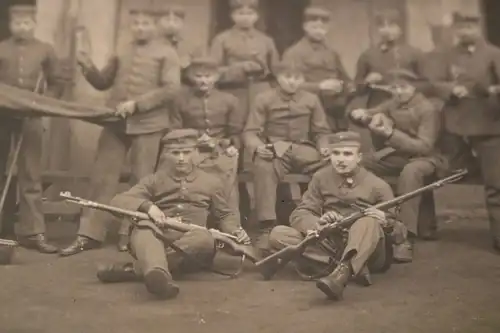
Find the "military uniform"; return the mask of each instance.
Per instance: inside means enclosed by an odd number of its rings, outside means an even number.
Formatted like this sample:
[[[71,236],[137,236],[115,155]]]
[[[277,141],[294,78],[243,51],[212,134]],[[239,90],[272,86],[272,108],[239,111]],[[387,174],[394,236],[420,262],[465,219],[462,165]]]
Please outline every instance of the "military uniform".
[[[290,217],[290,226],[277,226],[270,232],[269,243],[272,251],[278,251],[287,246],[299,244],[305,237],[309,230],[315,230],[322,215],[330,211],[334,211],[346,217],[356,211],[351,205],[359,201],[372,205],[392,199],[393,195],[390,186],[381,179],[363,168],[357,169],[349,179],[337,173],[331,165],[317,172],[313,177],[301,201]],[[386,257],[385,235],[380,222],[374,218],[366,216],[356,221],[349,229],[347,241],[340,264],[331,276],[333,276],[344,270],[349,274],[343,274],[341,283],[347,283],[347,279],[351,276],[358,276],[366,267],[373,272],[380,271],[392,258]],[[341,146],[359,144],[360,139],[358,134],[353,132],[339,132],[329,138],[331,144]]]
[[[305,77],[304,89],[314,93],[319,96],[328,118],[331,127],[333,131],[345,130],[348,126],[345,118],[345,114],[344,110],[348,102],[350,93],[354,90],[354,86],[345,69],[338,52],[324,42],[315,41],[307,37],[303,38],[284,52],[283,57],[283,61],[296,63],[301,69]],[[330,20],[330,13],[324,9],[313,7],[308,7],[305,12],[305,21],[312,21],[321,20],[327,22]],[[336,94],[321,90],[319,85],[323,80],[335,79],[343,82],[343,88],[341,92]]]
[[[245,128],[243,137],[245,145],[253,155],[253,166],[256,213],[258,221],[276,221],[275,207],[276,199],[276,189],[280,179],[286,174],[294,170],[306,173],[311,173],[321,166],[321,157],[318,151],[326,146],[325,135],[331,133],[326,120],[326,116],[318,97],[314,94],[300,89],[292,95],[286,94],[280,87],[262,93],[257,96],[254,108],[250,113]],[[256,155],[257,148],[267,144],[272,145],[275,156],[271,161],[265,160]],[[286,69],[287,65],[282,68]]]
[[[227,155],[226,148],[231,145],[237,149],[241,148],[241,134],[244,124],[243,113],[239,107],[238,99],[231,94],[215,89],[211,90],[205,93],[194,88],[186,88],[177,95],[174,101],[171,116],[171,129],[191,128],[198,130],[201,135],[205,135],[213,141],[214,147],[205,147],[205,151],[201,155],[201,161],[198,165],[201,169],[214,171],[225,179],[229,178],[230,185],[228,199],[235,212],[239,214],[239,201],[237,175],[238,155],[233,156]],[[208,58],[199,57],[194,59],[188,71],[190,73],[199,70],[217,71],[217,64]]]
[[[234,27],[219,34],[213,39],[211,47],[211,55],[218,63],[222,68],[222,75],[219,83],[221,88],[233,94],[240,100],[240,104],[247,114],[248,112],[248,105],[252,104],[255,97],[258,93],[268,90],[270,87],[268,82],[274,67],[279,60],[279,56],[274,41],[268,36],[254,28],[247,31]],[[242,7],[250,7],[257,10],[257,0],[232,0],[231,5],[232,11]],[[246,61],[250,61],[258,64],[261,68],[260,72],[250,74],[245,71],[242,65]]]
[[[500,122],[499,111],[500,105],[497,95],[488,93],[489,87],[500,85],[500,50],[482,39],[468,45],[457,44],[441,51],[446,55],[435,60],[434,69],[430,78],[436,93],[445,103],[443,114],[444,127],[446,132],[443,142],[443,148],[450,161],[452,167],[462,167],[473,160],[472,150],[475,152],[486,190],[486,203],[489,214],[491,233],[496,245],[500,250],[500,172],[498,168],[500,161]],[[452,91],[455,86],[465,86],[468,91],[468,95],[462,98],[455,96]],[[455,24],[472,20],[478,24],[479,18],[471,18],[457,15]]]
[[[44,243],[43,235],[45,231],[44,217],[42,207],[42,135],[43,131],[42,118],[33,118],[15,119],[3,116],[0,120],[0,134],[1,138],[0,151],[1,166],[0,173],[4,175],[11,145],[11,135],[20,130],[23,140],[17,163],[18,171],[18,181],[20,192],[20,235],[30,238],[33,242]],[[40,93],[44,86],[44,79],[47,86],[46,95],[55,97],[62,91],[63,67],[58,61],[52,46],[34,38],[28,39],[19,39],[12,37],[0,43],[0,81],[18,88],[33,91],[37,88]],[[10,11],[11,16],[20,15],[35,16],[36,9],[32,6],[12,6]],[[38,245],[32,244],[44,252],[56,252],[56,248],[44,245],[42,250]],[[6,211],[13,212],[13,207],[5,207]],[[11,216],[4,216],[4,220],[13,218]],[[15,200],[11,203],[15,205]]]
[[[223,232],[234,234],[241,229],[238,218],[229,207],[223,194],[224,189],[218,177],[197,168],[186,174],[180,174],[171,167],[166,167],[143,179],[136,185],[126,192],[118,195],[111,201],[111,205],[130,210],[136,210],[147,213],[152,205],[156,206],[168,217],[177,217],[186,222],[206,227],[207,218],[211,210],[217,214],[217,224]],[[140,222],[131,230],[130,246],[131,252],[136,260],[135,267],[135,274],[143,277],[149,291],[162,297],[172,297],[177,293],[173,290],[171,272],[178,272],[182,265],[184,256],[174,251],[156,237],[155,233],[162,234],[172,241],[174,245],[190,256],[208,264],[213,258],[215,254],[215,242],[208,230],[198,230],[182,233],[162,228],[149,220]],[[195,130],[187,129],[185,130],[175,130],[166,135],[162,141],[167,147],[193,147],[198,137]],[[155,280],[150,276],[161,276]],[[103,276],[101,271],[101,281]]]
[[[127,54],[120,57],[112,57],[103,69],[99,70],[94,66],[83,66],[83,73],[88,82],[98,90],[111,90],[107,106],[116,107],[119,103],[131,100],[136,101],[136,112],[126,119],[123,125],[104,127],[99,138],[89,198],[101,202],[108,202],[117,191],[120,175],[127,153],[131,152],[131,174],[130,185],[136,184],[140,179],[154,171],[157,163],[161,138],[169,125],[169,115],[164,103],[180,88],[180,67],[178,57],[172,48],[152,39],[146,43],[132,43]],[[85,237],[80,239],[87,243],[89,239],[99,242],[104,241],[107,229],[107,221],[111,218],[105,212],[85,210],[82,217],[78,234]],[[61,253],[65,255],[75,254],[74,247],[71,247]],[[128,225],[124,224],[120,231],[121,236],[128,233]],[[145,12],[134,7],[133,11]]]
[[[414,96],[404,103],[394,99],[385,102],[367,112],[392,127],[393,131],[389,138],[380,137],[378,141],[385,143],[377,148],[373,154],[366,154],[362,164],[379,177],[399,175],[396,191],[400,195],[416,190],[424,186],[429,177],[435,176],[438,170],[440,175],[446,169],[446,165],[435,147],[440,133],[440,113],[430,101],[419,92],[415,92]],[[418,234],[418,220],[421,195],[400,205],[400,218],[406,225],[409,231],[414,235]],[[396,78],[409,82],[416,79],[413,73],[404,71],[394,72]],[[428,226],[421,226],[422,237],[429,233]],[[378,136],[376,132],[371,135]]]

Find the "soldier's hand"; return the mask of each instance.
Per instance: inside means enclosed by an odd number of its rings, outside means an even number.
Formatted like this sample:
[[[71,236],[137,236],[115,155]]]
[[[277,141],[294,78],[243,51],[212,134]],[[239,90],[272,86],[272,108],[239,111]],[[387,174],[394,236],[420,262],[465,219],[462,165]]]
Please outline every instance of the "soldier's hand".
[[[368,127],[371,131],[384,137],[389,137],[393,134],[394,129],[393,125],[389,120],[384,114],[376,114],[368,125]]]
[[[254,74],[263,71],[263,69],[259,63],[254,61],[246,61],[242,63],[242,67],[244,71],[248,74]]]
[[[337,94],[342,92],[343,90],[343,83],[341,80],[333,79],[328,79],[321,82],[320,82],[319,86],[320,90]]]
[[[87,68],[92,66],[93,64],[93,63],[90,56],[87,51],[81,51],[83,50],[76,52],[76,59],[78,64],[83,67]]]
[[[376,84],[381,82],[382,80],[383,82],[383,77],[380,73],[372,72],[370,73],[369,73],[365,79],[365,82],[368,84]]]
[[[363,212],[367,215],[365,216],[371,217],[380,221],[385,222],[387,218],[386,215],[386,213],[378,209],[371,207],[372,208],[368,208]]]
[[[126,118],[131,115],[136,111],[136,102],[134,101],[127,101],[121,103],[117,105],[115,115],[124,118]]]
[[[350,114],[351,118],[358,121],[364,122],[368,120],[369,120],[369,116],[366,110],[367,109],[354,109]]]
[[[251,240],[250,238],[244,229],[241,228],[232,234],[237,237],[237,239],[236,241],[241,244],[245,244],[246,245],[251,244]]]
[[[262,145],[258,147],[257,146],[256,152],[257,156],[264,160],[272,160],[274,156],[272,151],[265,146],[267,145]]]
[[[148,215],[155,223],[156,224],[160,226],[163,226],[167,219],[167,218],[163,212],[155,205],[153,205],[149,208],[148,213]]]
[[[238,149],[233,146],[229,146],[225,151],[227,156],[232,157],[237,156],[238,154]]]
[[[469,93],[467,88],[463,86],[454,86],[452,90],[452,94],[459,98],[461,98],[466,97]]]
[[[496,95],[500,94],[500,85],[493,85],[488,88],[488,93],[491,95]]]
[[[343,217],[341,214],[335,211],[330,211],[322,215],[318,222],[319,225],[331,224],[336,222],[342,219]]]

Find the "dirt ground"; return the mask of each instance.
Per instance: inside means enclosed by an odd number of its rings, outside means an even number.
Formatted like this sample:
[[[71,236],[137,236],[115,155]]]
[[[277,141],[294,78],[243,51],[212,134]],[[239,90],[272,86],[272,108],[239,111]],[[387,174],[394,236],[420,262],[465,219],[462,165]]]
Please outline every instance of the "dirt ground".
[[[374,277],[374,285],[368,288],[351,285],[346,289],[344,302],[328,302],[312,283],[297,281],[291,270],[284,271],[271,282],[262,281],[257,272],[249,265],[247,271],[235,281],[204,273],[179,281],[181,292],[176,300],[163,302],[150,299],[141,283],[102,285],[94,278],[97,264],[128,259],[126,254],[118,254],[112,246],[65,259],[20,250],[13,265],[0,267],[0,333],[122,333],[155,332],[182,333],[210,332],[227,333],[273,332],[412,333],[422,332],[443,333],[500,333],[500,257],[490,251],[486,220],[480,202],[482,194],[477,191],[464,191],[455,187],[449,192],[446,200],[440,200],[441,238],[439,242],[418,244],[414,264],[393,266],[389,272]],[[63,244],[69,242],[76,226],[70,223],[50,222],[50,234]],[[230,269],[237,262],[221,255],[217,261],[218,268]]]

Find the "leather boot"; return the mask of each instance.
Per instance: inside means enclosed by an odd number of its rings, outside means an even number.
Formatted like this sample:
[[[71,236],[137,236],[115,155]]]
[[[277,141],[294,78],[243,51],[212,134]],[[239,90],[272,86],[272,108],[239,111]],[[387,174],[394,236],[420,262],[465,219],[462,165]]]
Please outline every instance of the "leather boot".
[[[362,270],[354,277],[354,282],[359,285],[367,287],[372,285],[373,283],[371,278],[371,274],[368,268],[369,267],[364,266]]]
[[[152,294],[161,299],[169,299],[174,298],[178,295],[179,291],[179,287],[172,282],[172,278],[170,274],[164,270],[159,268],[155,268],[147,272],[144,276],[144,281],[147,291]]]
[[[69,256],[77,254],[81,252],[89,250],[98,248],[101,246],[101,242],[98,241],[84,236],[77,236],[76,240],[70,245],[59,252],[59,255],[64,257],[65,256]]]
[[[263,221],[259,223],[259,229],[255,238],[255,247],[259,252],[262,259],[270,254],[269,239],[269,234],[276,224],[276,221]]]
[[[128,235],[119,235],[119,240],[117,246],[119,252],[126,252],[128,251],[129,237]]]
[[[31,236],[25,237],[20,238],[19,241],[20,245],[26,248],[36,250],[42,253],[50,254],[58,252],[58,248],[54,246],[47,243],[44,233]]]
[[[327,277],[321,279],[316,282],[317,288],[321,290],[329,299],[334,300],[342,300],[343,292],[352,274],[351,269],[347,263],[341,263],[337,267],[332,274]]]
[[[395,245],[394,244],[393,252],[393,256],[394,262],[399,263],[408,263],[412,262],[413,258],[413,244],[410,240],[406,239],[403,243]]]
[[[141,276],[137,275],[135,271],[132,263],[124,263],[120,264],[116,264],[101,266],[98,269],[97,274],[97,278],[103,283],[109,283],[130,282],[141,281]]]

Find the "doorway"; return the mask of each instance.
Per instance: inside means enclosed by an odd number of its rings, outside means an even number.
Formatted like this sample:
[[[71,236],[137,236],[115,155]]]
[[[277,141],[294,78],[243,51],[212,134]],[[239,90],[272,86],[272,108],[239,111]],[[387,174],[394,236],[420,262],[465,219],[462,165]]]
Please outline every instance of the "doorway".
[[[302,29],[303,14],[304,10],[309,4],[311,0],[261,0],[259,4],[260,19],[257,25],[258,29],[269,35],[274,40],[280,55],[289,47],[301,38],[303,34]],[[230,16],[230,9],[229,0],[213,0],[214,5],[213,20],[213,28],[211,34],[212,39],[217,34],[231,27],[232,23]]]
[[[482,0],[482,9],[485,35],[488,41],[498,47],[500,47],[500,21],[498,18],[500,14],[500,1],[496,0]]]

